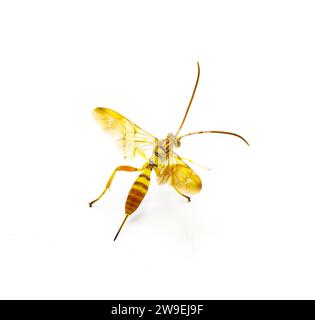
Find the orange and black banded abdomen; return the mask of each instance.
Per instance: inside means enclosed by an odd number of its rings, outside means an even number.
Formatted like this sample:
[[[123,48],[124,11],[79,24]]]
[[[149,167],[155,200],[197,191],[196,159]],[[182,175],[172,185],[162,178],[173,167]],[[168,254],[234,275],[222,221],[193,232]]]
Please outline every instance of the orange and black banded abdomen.
[[[148,167],[143,170],[143,171],[138,177],[132,186],[132,187],[128,195],[125,206],[125,213],[128,215],[132,214],[139,206],[146,194],[148,190],[150,183],[150,176],[152,171],[152,167]]]

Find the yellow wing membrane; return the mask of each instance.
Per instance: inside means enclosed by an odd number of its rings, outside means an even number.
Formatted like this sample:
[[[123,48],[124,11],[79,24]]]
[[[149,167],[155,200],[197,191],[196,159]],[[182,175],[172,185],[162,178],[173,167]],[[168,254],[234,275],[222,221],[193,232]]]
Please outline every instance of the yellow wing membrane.
[[[125,158],[134,158],[135,156],[139,156],[147,158],[146,151],[150,152],[156,144],[158,140],[157,138],[145,131],[122,115],[112,109],[99,107],[93,110],[93,115],[96,121],[105,132],[107,133],[115,140],[118,147],[123,153]]]
[[[176,189],[185,194],[193,195],[199,193],[202,187],[202,183],[200,177],[174,152],[170,152],[168,161],[166,164],[158,166],[155,170],[157,177],[157,181],[159,184],[163,184],[167,182],[171,185]]]

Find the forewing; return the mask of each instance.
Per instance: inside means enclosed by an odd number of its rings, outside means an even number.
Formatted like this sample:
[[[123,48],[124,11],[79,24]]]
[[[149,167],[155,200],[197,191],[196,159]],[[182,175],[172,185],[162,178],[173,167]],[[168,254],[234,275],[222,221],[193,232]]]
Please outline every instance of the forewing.
[[[171,153],[169,169],[170,173],[170,184],[183,193],[193,195],[199,193],[202,187],[202,183],[200,178],[181,158],[174,152]]]
[[[99,107],[93,110],[93,115],[96,121],[105,132],[107,133],[115,140],[118,147],[123,153],[126,158],[132,158],[138,155],[143,157],[147,157],[146,152],[152,152],[153,148],[157,142],[157,138],[145,131],[128,119],[114,110],[106,108],[101,108]]]

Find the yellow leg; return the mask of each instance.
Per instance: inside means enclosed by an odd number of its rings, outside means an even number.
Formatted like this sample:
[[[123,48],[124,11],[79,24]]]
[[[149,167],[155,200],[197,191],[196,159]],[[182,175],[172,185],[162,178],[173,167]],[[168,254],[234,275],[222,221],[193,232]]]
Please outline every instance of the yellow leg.
[[[210,168],[199,164],[190,159],[186,158],[181,156],[182,159],[190,162],[204,169],[211,171],[211,169]]]
[[[175,190],[177,192],[182,196],[186,198],[188,201],[189,203],[191,201],[191,197],[188,196],[184,194],[174,186],[173,187]]]
[[[94,200],[89,203],[89,206],[92,207],[92,205],[96,202],[106,193],[107,189],[109,189],[117,171],[133,172],[141,170],[143,168],[137,168],[130,166],[118,166],[113,172],[107,183],[105,188],[103,192]]]

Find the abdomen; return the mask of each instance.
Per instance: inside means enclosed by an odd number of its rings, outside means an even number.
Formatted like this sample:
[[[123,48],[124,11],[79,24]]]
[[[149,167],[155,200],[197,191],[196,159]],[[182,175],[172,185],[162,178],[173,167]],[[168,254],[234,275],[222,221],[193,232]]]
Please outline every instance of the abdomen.
[[[143,170],[143,171],[138,177],[132,186],[132,187],[128,195],[125,206],[125,213],[128,215],[132,214],[139,206],[140,205],[148,190],[150,183],[150,176],[152,171],[152,167],[148,167]]]

